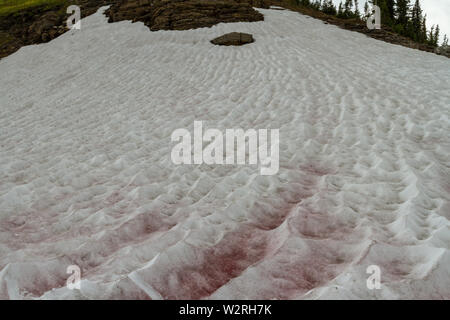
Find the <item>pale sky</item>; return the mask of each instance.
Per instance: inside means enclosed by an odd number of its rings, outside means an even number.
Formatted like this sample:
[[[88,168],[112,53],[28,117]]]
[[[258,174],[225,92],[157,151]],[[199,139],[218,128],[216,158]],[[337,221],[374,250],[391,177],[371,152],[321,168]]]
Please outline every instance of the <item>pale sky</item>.
[[[427,15],[427,19],[428,29],[434,24],[439,24],[441,31],[441,41],[445,33],[450,38],[450,0],[420,0],[421,6],[423,10]],[[362,11],[364,6],[365,0],[358,0]],[[345,3],[345,0],[333,0],[338,6],[341,1]],[[415,0],[411,0],[411,3],[414,4]]]

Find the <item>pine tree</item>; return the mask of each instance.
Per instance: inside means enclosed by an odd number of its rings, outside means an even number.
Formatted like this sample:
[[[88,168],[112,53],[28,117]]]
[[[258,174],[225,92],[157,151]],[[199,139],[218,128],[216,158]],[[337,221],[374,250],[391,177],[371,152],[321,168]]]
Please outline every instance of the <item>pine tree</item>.
[[[324,2],[322,4],[322,9],[321,11],[327,14],[332,15],[336,15],[337,11],[336,12],[336,8],[332,1],[333,0],[324,0]]]
[[[321,0],[315,0],[314,3],[311,4],[311,7],[316,10],[320,10],[321,6]]]
[[[397,17],[397,23],[401,25],[405,29],[406,29],[409,21],[409,17],[410,5],[410,0],[397,0],[397,7],[396,11]]]
[[[311,5],[311,4],[310,0],[300,0],[299,3],[301,5],[306,7],[310,7]]]
[[[427,40],[427,25],[426,27],[427,16],[425,15],[422,20],[422,25],[421,36],[422,42],[426,42]]]
[[[442,47],[447,47],[448,45],[448,39],[447,35],[444,35],[443,44],[442,42]]]
[[[395,19],[395,0],[386,0],[386,5],[388,13],[388,15],[391,21],[394,21]]]
[[[414,40],[419,42],[423,42],[424,40],[422,37],[422,19],[423,21],[422,15],[422,11],[419,0],[416,0],[411,13],[412,36]]]
[[[343,18],[344,17],[343,10],[343,5],[341,1],[338,8],[337,16],[340,18]]]
[[[367,0],[366,1],[364,7],[364,20],[367,20],[370,16],[371,15],[369,11],[369,4]]]
[[[361,16],[359,9],[359,5],[358,0],[354,0],[355,8],[354,15],[356,18],[360,18]]]
[[[437,47],[439,43],[440,30],[439,23],[436,27],[434,38],[433,46]]]
[[[435,41],[434,38],[435,33],[434,29],[435,31],[435,26],[433,25],[430,30],[428,36],[428,43],[429,45],[433,45]]]
[[[344,14],[345,18],[351,18],[353,16],[352,9],[353,4],[353,0],[346,0],[344,6]]]

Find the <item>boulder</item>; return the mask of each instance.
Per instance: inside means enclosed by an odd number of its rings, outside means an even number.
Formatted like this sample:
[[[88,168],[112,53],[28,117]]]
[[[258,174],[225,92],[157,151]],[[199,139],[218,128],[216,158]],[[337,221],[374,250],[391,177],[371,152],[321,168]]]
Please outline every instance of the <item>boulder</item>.
[[[226,34],[225,34],[219,37],[212,40],[210,42],[216,45],[234,46],[238,46],[254,42],[254,38],[251,34],[243,33],[234,32]]]

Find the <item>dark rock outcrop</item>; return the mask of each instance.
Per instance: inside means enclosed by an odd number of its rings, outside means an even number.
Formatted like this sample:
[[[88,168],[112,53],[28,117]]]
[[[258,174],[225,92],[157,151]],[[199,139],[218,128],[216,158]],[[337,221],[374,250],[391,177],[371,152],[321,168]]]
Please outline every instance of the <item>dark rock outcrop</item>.
[[[234,46],[238,46],[254,42],[254,38],[251,34],[243,33],[233,32],[221,36],[210,41],[212,43],[216,45]]]
[[[58,36],[66,31],[65,27],[62,23],[63,17],[54,12],[47,12],[30,25],[28,29],[28,33],[31,41],[38,42],[46,42]]]
[[[113,22],[125,20],[130,20],[134,22],[141,21],[153,31],[160,30],[184,30],[203,27],[209,27],[222,22],[249,22],[260,21],[264,19],[263,15],[251,6],[268,7],[268,2],[264,0],[156,0],[124,0],[110,7],[106,14],[109,18],[109,22]]]
[[[117,2],[118,0],[69,0],[66,2],[44,5],[39,5],[5,15],[0,16],[0,59],[16,51],[22,46],[48,42],[67,31],[66,21],[69,15],[66,13],[66,9],[69,4],[73,4],[78,5],[81,9],[81,14],[82,18],[87,16],[97,11],[101,6]]]

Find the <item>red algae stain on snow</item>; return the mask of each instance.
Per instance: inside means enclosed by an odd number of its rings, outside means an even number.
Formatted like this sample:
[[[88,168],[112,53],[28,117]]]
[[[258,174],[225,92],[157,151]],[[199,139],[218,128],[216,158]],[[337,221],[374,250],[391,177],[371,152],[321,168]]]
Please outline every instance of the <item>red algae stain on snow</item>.
[[[189,262],[182,265],[169,267],[165,273],[160,275],[161,280],[154,287],[167,299],[199,299],[207,297],[234,278],[238,276],[249,267],[264,259],[267,251],[268,238],[266,233],[247,224],[243,224],[236,230],[225,235],[223,239],[217,244],[211,247],[204,248],[194,247],[195,259],[190,259]],[[170,279],[177,279],[178,286],[170,286]]]
[[[43,278],[41,274],[38,273],[33,275],[33,281],[27,284],[27,285],[21,289],[26,291],[30,294],[35,297],[39,297],[45,293],[55,288],[59,288],[65,286],[67,279],[63,277],[53,277],[49,279]]]
[[[294,208],[295,208],[296,204],[283,204],[281,208],[274,208],[272,205],[259,203],[255,203],[255,204],[250,213],[249,216],[252,220],[251,220],[250,224],[257,229],[266,230],[266,231],[275,229],[281,225],[289,215]]]
[[[302,201],[320,191],[315,183],[306,188],[301,184],[291,190],[296,184],[292,183],[287,188],[279,190],[282,201],[257,202],[249,214],[251,221],[240,225],[238,229],[225,235],[217,245],[207,248],[194,248],[196,258],[182,265],[170,268],[155,287],[166,299],[195,299],[206,298],[233,279],[238,277],[250,267],[261,268],[269,277],[263,280],[273,284],[266,293],[268,298],[275,296],[286,299],[291,295],[306,291],[321,285],[334,278],[348,263],[348,257],[344,257],[335,252],[337,246],[335,242],[345,241],[350,229],[331,215],[302,206]],[[299,238],[304,244],[296,251],[286,245],[280,238]],[[264,263],[268,258],[278,267],[268,269]],[[175,277],[179,285],[169,286],[169,277]],[[324,175],[327,171],[308,168],[317,175]],[[285,222],[289,223],[287,230],[275,230]],[[307,177],[310,182],[317,181],[311,173]],[[280,232],[288,232],[289,234],[282,236],[276,234]],[[276,279],[284,279],[282,287]],[[280,248],[273,244],[278,241]]]
[[[264,292],[259,292],[262,298],[269,299],[274,298],[285,299],[302,294],[316,287],[323,285],[333,279],[348,265],[356,258],[356,254],[344,254],[340,247],[348,246],[355,242],[353,234],[354,226],[329,212],[315,208],[314,203],[304,202],[311,196],[324,194],[327,190],[321,190],[317,182],[319,177],[328,174],[330,170],[311,165],[303,167],[302,173],[306,168],[306,177],[309,183],[306,187],[301,188],[295,197],[296,201],[285,202],[283,206],[274,209],[271,216],[276,218],[264,220],[266,228],[256,225],[256,227],[266,230],[274,229],[286,221],[288,228],[279,232],[287,232],[286,237],[294,242],[285,241],[270,258],[270,262],[262,268],[261,272],[268,277],[264,280],[271,283]],[[292,242],[301,245],[296,249],[292,247]],[[266,213],[262,211],[262,216],[267,217]],[[298,181],[299,185],[303,186],[302,181]],[[295,186],[292,183],[289,187]],[[257,216],[257,212],[252,216]]]
[[[220,242],[211,247],[192,247],[195,258],[190,257],[179,265],[170,265],[157,275],[161,280],[151,284],[166,299],[195,299],[206,298],[233,279],[238,277],[250,267],[262,268],[263,272],[268,275],[267,283],[274,283],[273,288],[267,288],[267,297],[287,298],[294,294],[312,289],[332,279],[344,264],[345,260],[332,253],[334,247],[324,240],[331,238],[341,241],[349,230],[334,217],[325,212],[312,210],[309,206],[304,206],[303,201],[321,192],[318,186],[317,179],[330,171],[309,164],[300,171],[300,181],[293,181],[275,190],[279,198],[260,199],[248,213],[249,222],[243,223],[235,230],[224,235]],[[90,245],[86,244],[78,253],[70,258],[83,269],[84,274],[95,274],[107,258],[122,248],[140,243],[156,232],[165,232],[177,224],[170,217],[154,211],[138,214],[113,228],[104,230],[104,234]],[[304,246],[295,251],[285,246],[284,241],[288,238],[297,238],[302,239]],[[77,228],[52,238],[56,241],[78,236],[87,232]],[[124,199],[117,192],[112,194],[103,202],[103,206],[112,206]],[[36,284],[33,293],[38,294],[50,289],[57,284]],[[269,259],[276,264],[276,269],[261,265]],[[288,227],[282,230],[276,229],[286,222]],[[92,235],[96,234],[95,230],[88,230]],[[282,284],[276,279],[283,279]]]
[[[344,240],[353,231],[353,227],[340,221],[338,217],[325,212],[314,210],[300,206],[292,216],[289,221],[290,230],[296,233],[303,238],[320,239],[327,239]]]
[[[45,222],[45,217],[51,215],[47,212],[41,211],[29,211],[18,213],[12,217],[0,221],[0,232],[4,233],[5,238],[1,243],[17,250],[26,247],[27,244],[36,244],[46,240],[54,234],[48,228],[51,223]]]
[[[333,249],[325,243],[306,241],[301,252],[289,250],[282,248],[278,254],[278,260],[275,261],[276,268],[272,267],[265,270],[267,277],[272,284],[266,288],[266,292],[262,294],[262,298],[267,299],[271,298],[284,299],[289,299],[305,293],[310,290],[326,284],[340,274],[349,263],[345,260],[336,256]],[[283,263],[283,259],[289,259],[287,263]]]
[[[249,216],[256,227],[263,230],[271,230],[276,228],[282,224],[292,213],[298,207],[301,202],[319,192],[318,185],[318,177],[329,172],[323,169],[318,169],[313,165],[307,165],[308,171],[300,170],[299,174],[294,181],[292,181],[283,186],[279,187],[276,191],[279,197],[274,199],[263,199],[255,203],[253,208],[249,211]]]
[[[315,165],[310,163],[310,164],[302,165],[301,164],[300,169],[305,172],[314,176],[323,176],[331,173],[331,170],[327,168]]]

